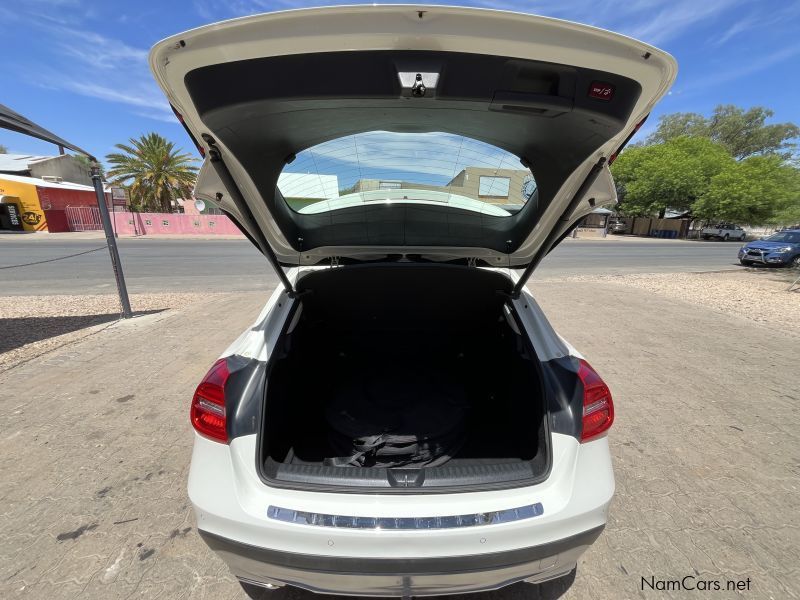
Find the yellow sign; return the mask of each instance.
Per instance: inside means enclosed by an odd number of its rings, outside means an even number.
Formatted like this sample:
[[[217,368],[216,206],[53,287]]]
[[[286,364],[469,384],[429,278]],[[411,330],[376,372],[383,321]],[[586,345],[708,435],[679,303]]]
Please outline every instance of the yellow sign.
[[[47,225],[45,215],[41,207],[36,186],[32,184],[13,181],[5,179],[0,174],[0,196],[6,196],[3,201],[17,203],[19,206],[19,210],[24,230],[29,231],[47,231]]]

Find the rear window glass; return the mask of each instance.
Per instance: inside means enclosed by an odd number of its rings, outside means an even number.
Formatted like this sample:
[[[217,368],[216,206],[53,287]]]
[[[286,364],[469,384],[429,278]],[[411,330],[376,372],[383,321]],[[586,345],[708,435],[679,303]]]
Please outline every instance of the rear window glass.
[[[374,131],[328,141],[300,152],[292,162],[285,167],[279,178],[278,187],[286,202],[294,211],[306,214],[316,214],[367,204],[392,203],[437,204],[494,216],[510,216],[522,208],[534,194],[536,185],[530,170],[522,166],[518,157],[492,145],[462,136],[443,133],[401,133]]]

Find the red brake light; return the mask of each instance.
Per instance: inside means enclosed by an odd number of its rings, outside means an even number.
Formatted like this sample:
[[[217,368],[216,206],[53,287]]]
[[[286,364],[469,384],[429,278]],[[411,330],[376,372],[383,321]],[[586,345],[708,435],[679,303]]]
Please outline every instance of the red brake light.
[[[599,376],[585,360],[581,360],[578,375],[584,385],[583,414],[582,423],[583,427],[580,441],[584,442],[596,437],[610,428],[614,418],[614,413],[612,397],[608,387]]]
[[[213,365],[195,391],[192,401],[190,413],[192,425],[197,432],[216,441],[227,443],[228,439],[226,424],[225,401],[224,387],[229,375],[226,359],[220,359]]]

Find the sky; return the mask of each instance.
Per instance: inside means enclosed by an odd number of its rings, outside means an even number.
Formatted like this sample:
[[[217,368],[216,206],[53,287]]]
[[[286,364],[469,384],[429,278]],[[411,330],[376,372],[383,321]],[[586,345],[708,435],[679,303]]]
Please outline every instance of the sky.
[[[149,71],[146,54],[154,43],[176,33],[221,20],[250,14],[329,4],[321,0],[102,0],[0,0],[0,20],[3,24],[3,48],[0,57],[0,102],[101,158],[113,150],[113,145],[155,130],[189,152],[194,152],[191,142],[175,118]],[[636,139],[640,139],[654,130],[659,115],[675,112],[697,112],[708,115],[717,104],[764,105],[776,112],[771,122],[800,121],[800,2],[794,0],[551,0],[460,0],[454,4],[532,13],[580,22],[632,36],[670,52],[679,62],[679,76],[669,95],[660,103]],[[13,153],[56,154],[53,145],[0,129],[0,143]]]

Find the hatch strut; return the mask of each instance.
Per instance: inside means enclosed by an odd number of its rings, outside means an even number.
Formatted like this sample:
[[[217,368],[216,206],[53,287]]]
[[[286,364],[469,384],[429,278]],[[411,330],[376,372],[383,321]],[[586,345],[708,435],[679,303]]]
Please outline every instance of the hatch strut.
[[[245,222],[247,229],[251,231],[259,248],[271,264],[287,292],[290,298],[294,298],[299,295],[292,285],[261,229],[257,224],[253,215],[242,195],[239,188],[223,160],[215,141],[211,136],[206,134],[202,136],[209,145],[209,159],[236,207],[240,216]]]
[[[516,284],[511,293],[511,298],[517,300],[520,296],[523,288],[538,265],[558,239],[570,223],[569,218],[574,212],[586,193],[594,182],[601,171],[606,162],[606,157],[601,157],[592,167],[570,202],[559,218],[559,222],[562,222],[566,226],[558,227],[554,227],[528,265]]]

